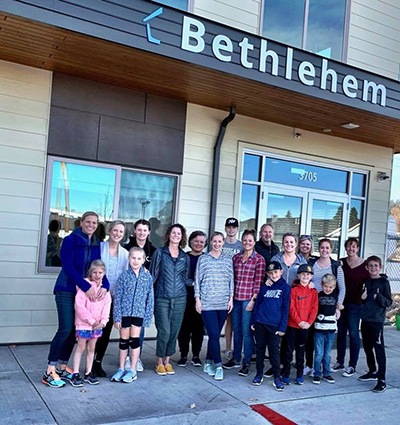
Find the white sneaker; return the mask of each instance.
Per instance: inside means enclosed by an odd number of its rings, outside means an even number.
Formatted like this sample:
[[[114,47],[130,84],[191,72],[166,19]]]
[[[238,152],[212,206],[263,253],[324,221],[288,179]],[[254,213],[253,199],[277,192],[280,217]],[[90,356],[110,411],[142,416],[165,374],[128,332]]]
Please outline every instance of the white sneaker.
[[[305,366],[303,370],[303,376],[305,376],[309,374],[312,370],[313,369],[307,366]]]
[[[128,355],[125,362],[124,370],[125,369],[126,371],[131,369],[131,365],[130,358]]]
[[[345,372],[341,375],[344,377],[350,377],[354,375],[355,373],[355,368],[354,368],[351,366],[347,367],[345,370]]]
[[[229,360],[232,358],[233,354],[233,350],[225,350],[224,357]]]
[[[139,357],[137,364],[137,372],[143,372],[144,370],[144,366],[140,358]]]
[[[309,376],[310,378],[314,378],[314,369],[311,369],[310,374],[309,372]]]

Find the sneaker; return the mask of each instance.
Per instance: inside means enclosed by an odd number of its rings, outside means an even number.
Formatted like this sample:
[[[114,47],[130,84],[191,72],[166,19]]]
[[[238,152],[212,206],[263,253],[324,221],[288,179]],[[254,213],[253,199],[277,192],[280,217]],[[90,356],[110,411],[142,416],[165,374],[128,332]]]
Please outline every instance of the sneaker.
[[[344,365],[337,362],[332,366],[332,367],[330,371],[332,372],[336,372],[340,370],[344,370],[345,368],[345,366]]]
[[[69,370],[66,369],[62,370],[60,369],[56,369],[56,373],[62,381],[70,382],[73,376],[73,374],[67,371]]]
[[[122,382],[125,383],[130,383],[137,379],[137,373],[131,369],[126,371],[122,379]]]
[[[372,391],[378,393],[384,392],[385,391],[387,387],[385,381],[379,380],[378,381],[376,385],[373,389]]]
[[[155,371],[158,375],[163,376],[167,375],[167,372],[164,365],[162,364],[158,364],[160,365],[156,365],[155,370]]]
[[[130,358],[131,357],[127,356],[124,367],[125,370],[127,370],[131,369],[131,363]]]
[[[42,378],[42,383],[49,386],[49,387],[56,388],[60,388],[64,386],[65,386],[65,381],[61,380],[59,376],[55,371],[51,371],[49,374],[45,373],[44,374]]]
[[[202,365],[202,363],[199,357],[198,356],[194,356],[191,361],[191,364],[196,367],[201,367]]]
[[[255,386],[260,386],[262,384],[263,380],[263,375],[261,374],[255,374],[257,375],[253,378],[252,383]]]
[[[238,368],[240,367],[240,363],[238,363],[232,359],[225,363],[224,363],[222,367],[229,370],[229,369]]]
[[[80,374],[78,373],[73,373],[72,379],[69,381],[72,386],[75,387],[82,387],[83,385],[83,380]]]
[[[315,377],[314,376],[314,369],[312,369],[309,374],[308,376],[311,378]]]
[[[284,385],[283,381],[279,378],[276,378],[275,380],[274,378],[273,385],[277,391],[283,391],[284,389]]]
[[[319,376],[314,376],[312,380],[312,383],[315,384],[319,385],[321,380]]]
[[[250,372],[250,368],[249,365],[244,363],[240,369],[238,373],[239,376],[248,376]]]
[[[144,370],[144,366],[142,362],[140,356],[137,363],[136,371],[139,372],[143,372]]]
[[[367,373],[359,377],[358,376],[358,380],[363,382],[366,381],[378,381],[376,372],[367,372]]]
[[[166,370],[167,375],[171,375],[175,374],[175,372],[171,364],[170,365],[169,363],[164,366],[165,368],[165,372]]]
[[[230,359],[231,359],[233,354],[233,350],[225,350],[224,357],[229,360]]]
[[[178,360],[177,365],[181,367],[185,367],[187,364],[187,357],[182,357]]]
[[[220,366],[216,368],[215,367],[214,375],[214,379],[217,380],[223,380],[224,376],[224,372],[222,367]]]
[[[208,372],[207,372],[209,376],[215,376],[216,368],[212,365],[214,364],[209,364],[208,368]]]
[[[105,371],[103,370],[102,365],[100,361],[94,361],[93,364],[92,372],[98,377],[105,377],[107,376]]]
[[[91,385],[95,385],[99,384],[99,380],[94,373],[90,372],[90,373],[84,375],[84,377],[83,381],[90,384]]]
[[[286,385],[290,385],[291,381],[289,377],[281,377],[280,379],[283,384]]]
[[[297,385],[302,385],[304,384],[304,380],[303,376],[298,376],[297,378],[296,376],[295,383]]]
[[[252,355],[250,359],[250,364],[255,364],[256,362],[256,355]]]
[[[327,376],[323,376],[323,379],[327,382],[332,384],[335,383],[335,379],[331,376],[329,375]]]
[[[203,371],[204,373],[208,373],[209,372],[209,368],[212,367],[212,362],[208,360],[206,360],[203,367]]]
[[[305,376],[309,374],[313,369],[307,366],[305,366],[303,370],[303,375]]]
[[[263,376],[267,378],[272,378],[274,375],[273,370],[274,369],[270,368],[268,370],[264,372]]]
[[[111,377],[111,381],[116,382],[120,382],[122,379],[125,373],[125,370],[121,368],[119,368],[115,374]]]
[[[345,377],[350,377],[354,375],[355,373],[356,372],[354,367],[350,366],[346,368],[344,373],[341,375]]]

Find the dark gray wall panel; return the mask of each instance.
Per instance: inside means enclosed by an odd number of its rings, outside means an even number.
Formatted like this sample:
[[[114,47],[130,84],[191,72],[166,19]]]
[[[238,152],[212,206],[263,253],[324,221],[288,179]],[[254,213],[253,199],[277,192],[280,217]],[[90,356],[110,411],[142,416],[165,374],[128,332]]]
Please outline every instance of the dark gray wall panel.
[[[48,153],[50,154],[73,157],[83,159],[95,160],[97,156],[98,130],[99,126],[99,116],[94,114],[63,108],[52,106],[50,114],[50,122],[48,146]]]
[[[166,128],[108,117],[102,117],[100,124],[100,132],[98,156],[98,160],[106,162],[132,166],[142,168],[156,170],[161,170],[173,173],[182,173],[184,138],[184,132],[179,130]]]
[[[60,73],[55,73],[53,81],[52,98],[52,104],[54,105],[95,113],[101,115],[106,115],[144,122],[145,108],[145,93],[92,81],[70,76]]]
[[[186,103],[180,101],[153,95],[147,95],[146,110],[146,115],[145,122],[151,124],[173,128],[180,130],[185,130],[186,114]]]

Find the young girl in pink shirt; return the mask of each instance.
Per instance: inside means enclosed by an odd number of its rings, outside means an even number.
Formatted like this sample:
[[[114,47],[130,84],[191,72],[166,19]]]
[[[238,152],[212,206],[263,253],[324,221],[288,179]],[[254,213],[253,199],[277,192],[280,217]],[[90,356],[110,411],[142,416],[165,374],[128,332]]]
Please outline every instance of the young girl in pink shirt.
[[[72,386],[79,387],[83,386],[83,381],[95,386],[99,381],[96,376],[92,373],[92,367],[96,343],[97,339],[102,335],[102,331],[109,319],[111,304],[111,297],[109,291],[102,300],[91,301],[82,290],[78,288],[75,300],[75,321],[77,344],[73,359],[73,375],[71,381]],[[105,264],[100,260],[94,260],[91,264],[87,274],[87,280],[98,293],[102,286],[102,281],[105,274]],[[83,380],[79,372],[82,355],[87,347],[85,374]]]

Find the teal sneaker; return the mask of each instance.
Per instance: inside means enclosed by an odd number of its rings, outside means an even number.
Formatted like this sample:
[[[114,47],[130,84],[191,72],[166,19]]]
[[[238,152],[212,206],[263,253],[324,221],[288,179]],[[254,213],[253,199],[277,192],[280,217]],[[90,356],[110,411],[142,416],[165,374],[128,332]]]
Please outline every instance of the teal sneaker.
[[[119,368],[115,374],[111,377],[111,381],[116,382],[120,382],[124,376],[125,374],[125,370],[120,368]]]
[[[131,369],[127,370],[126,369],[124,376],[123,376],[121,381],[125,383],[130,383],[137,379],[137,373]]]
[[[208,370],[208,375],[211,376],[215,376],[215,370],[216,370],[212,364],[210,364]]]
[[[56,373],[57,373],[61,380],[68,382],[72,382],[71,381],[73,377],[73,374],[67,371],[67,369],[61,370],[63,369],[56,369]]]
[[[203,366],[203,372],[208,374],[210,366],[211,368],[212,366],[212,365],[211,361],[207,360],[206,360]]]
[[[42,383],[52,388],[60,388],[64,386],[65,386],[65,381],[61,380],[59,376],[56,372],[53,371],[48,374],[46,373],[45,372],[42,378]]]
[[[214,379],[219,381],[224,379],[224,372],[222,366],[215,368],[214,375]]]

